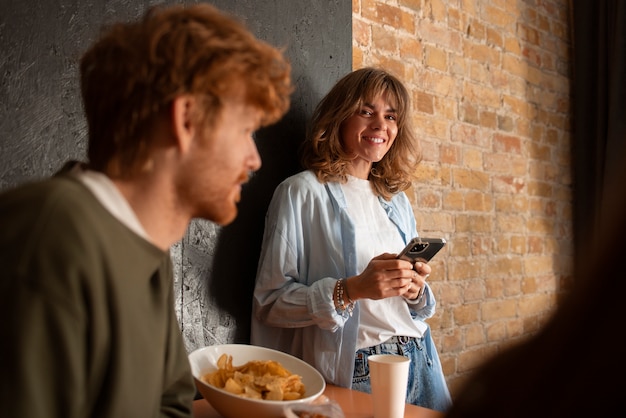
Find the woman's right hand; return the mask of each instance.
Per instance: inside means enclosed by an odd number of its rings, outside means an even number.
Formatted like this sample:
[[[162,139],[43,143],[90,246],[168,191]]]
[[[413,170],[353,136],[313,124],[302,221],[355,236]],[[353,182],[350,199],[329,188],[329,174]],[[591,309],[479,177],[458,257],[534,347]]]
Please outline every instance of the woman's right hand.
[[[403,296],[408,292],[410,292],[414,282],[416,273],[411,262],[396,258],[396,254],[384,253],[372,259],[361,274],[347,278],[345,285],[350,298],[354,301],[365,298],[377,300],[395,296]]]

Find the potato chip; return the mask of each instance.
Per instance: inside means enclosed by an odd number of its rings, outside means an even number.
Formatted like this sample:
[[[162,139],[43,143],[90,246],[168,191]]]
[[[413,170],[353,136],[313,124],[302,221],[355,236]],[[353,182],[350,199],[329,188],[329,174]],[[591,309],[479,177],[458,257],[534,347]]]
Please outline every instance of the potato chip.
[[[232,356],[222,353],[217,362],[218,369],[203,376],[201,380],[207,383],[239,396],[257,399],[274,400],[294,400],[303,398],[305,393],[305,387],[301,380],[301,376],[293,374],[283,367],[279,362],[271,360],[258,361],[258,360],[250,361],[243,365],[236,367],[232,365]]]

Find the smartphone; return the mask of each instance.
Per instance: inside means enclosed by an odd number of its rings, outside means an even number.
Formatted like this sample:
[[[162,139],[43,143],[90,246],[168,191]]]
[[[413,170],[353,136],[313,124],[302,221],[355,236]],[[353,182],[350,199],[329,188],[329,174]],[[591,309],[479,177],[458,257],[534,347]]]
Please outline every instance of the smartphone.
[[[431,260],[446,244],[446,240],[442,238],[430,238],[414,237],[398,255],[397,258],[401,258],[414,263],[418,261],[427,262]]]

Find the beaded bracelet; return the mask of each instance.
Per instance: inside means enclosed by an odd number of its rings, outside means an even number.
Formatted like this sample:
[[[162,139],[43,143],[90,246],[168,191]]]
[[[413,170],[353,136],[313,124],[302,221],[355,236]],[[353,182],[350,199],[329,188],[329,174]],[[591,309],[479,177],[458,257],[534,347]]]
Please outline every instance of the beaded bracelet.
[[[335,306],[339,313],[343,313],[347,311],[350,316],[352,316],[354,308],[354,302],[350,297],[347,291],[345,284],[345,279],[339,279],[335,287],[335,296],[336,302]],[[348,305],[346,307],[344,300],[344,293],[348,301]]]

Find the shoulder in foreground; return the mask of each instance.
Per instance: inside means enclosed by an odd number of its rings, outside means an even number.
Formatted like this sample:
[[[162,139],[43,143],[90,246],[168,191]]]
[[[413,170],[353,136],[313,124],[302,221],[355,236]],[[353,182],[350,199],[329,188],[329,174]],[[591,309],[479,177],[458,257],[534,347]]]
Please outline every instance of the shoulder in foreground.
[[[30,203],[32,205],[44,205],[53,202],[65,203],[74,196],[77,190],[87,190],[79,182],[66,176],[60,176],[56,177],[50,177],[26,182],[9,189],[4,190],[0,195],[0,200],[5,201]],[[70,203],[77,203],[83,200],[79,198],[76,202],[67,202]]]

